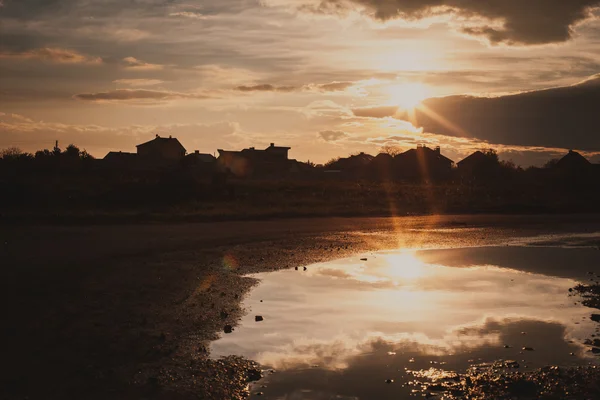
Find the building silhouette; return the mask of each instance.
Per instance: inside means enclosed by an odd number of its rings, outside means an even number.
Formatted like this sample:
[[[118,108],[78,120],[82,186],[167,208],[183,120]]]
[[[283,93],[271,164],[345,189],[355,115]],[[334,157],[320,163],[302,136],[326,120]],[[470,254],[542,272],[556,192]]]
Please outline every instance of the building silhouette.
[[[288,153],[291,147],[277,146],[272,142],[270,146],[263,150],[252,147],[238,151],[233,151],[218,149],[219,156],[217,160],[218,168],[222,171],[233,175],[237,177],[247,177],[256,176],[275,175],[291,171],[297,161],[288,159]]]

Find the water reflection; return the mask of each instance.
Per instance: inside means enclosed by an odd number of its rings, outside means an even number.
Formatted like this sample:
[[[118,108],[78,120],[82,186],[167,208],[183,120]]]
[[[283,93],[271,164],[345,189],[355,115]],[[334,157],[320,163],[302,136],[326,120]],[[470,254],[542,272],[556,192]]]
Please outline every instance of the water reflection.
[[[212,356],[243,355],[279,372],[267,378],[266,398],[297,399],[397,398],[411,393],[411,388],[404,384],[412,378],[407,371],[434,368],[460,372],[473,364],[504,359],[516,360],[522,368],[535,368],[550,364],[568,365],[588,363],[591,359],[582,343],[596,328],[589,320],[589,310],[576,304],[567,296],[569,288],[577,283],[573,279],[548,276],[510,268],[520,268],[529,271],[547,268],[548,260],[564,260],[568,251],[570,262],[561,268],[566,271],[579,260],[581,266],[593,260],[589,249],[528,248],[474,248],[470,249],[384,252],[367,255],[365,262],[359,257],[308,266],[306,271],[287,270],[254,275],[263,281],[244,302],[248,312],[234,332],[213,343]],[[263,316],[264,320],[256,323],[255,315]],[[394,380],[394,384],[385,384],[386,379]],[[596,263],[600,257],[596,250]]]

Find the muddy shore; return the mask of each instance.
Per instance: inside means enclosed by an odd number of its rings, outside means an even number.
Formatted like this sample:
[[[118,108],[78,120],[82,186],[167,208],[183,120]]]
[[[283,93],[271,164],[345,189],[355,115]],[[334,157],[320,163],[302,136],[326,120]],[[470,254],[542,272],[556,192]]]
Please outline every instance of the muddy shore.
[[[110,398],[226,399],[244,397],[247,381],[255,376],[256,367],[251,361],[234,358],[215,361],[209,358],[207,343],[222,334],[225,324],[234,327],[242,313],[241,300],[256,282],[243,274],[300,266],[363,252],[400,247],[452,247],[503,244],[524,237],[565,232],[600,232],[600,215],[573,216],[441,216],[392,218],[333,218],[210,223],[82,226],[9,226],[0,228],[2,273],[6,296],[3,328],[7,371],[2,374],[0,397],[9,399]]]

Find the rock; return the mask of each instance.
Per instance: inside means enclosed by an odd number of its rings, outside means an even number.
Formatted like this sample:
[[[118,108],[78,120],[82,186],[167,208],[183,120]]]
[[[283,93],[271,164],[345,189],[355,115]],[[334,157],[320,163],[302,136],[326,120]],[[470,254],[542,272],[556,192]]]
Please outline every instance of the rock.
[[[247,371],[247,378],[248,382],[252,382],[260,380],[262,378],[262,374],[261,370],[254,368],[252,368]]]
[[[233,327],[230,325],[225,325],[224,328],[224,333],[226,333],[227,334],[232,332],[233,331]]]
[[[508,345],[504,345],[504,348],[507,349],[511,348],[512,347]]]
[[[303,270],[306,271],[307,269],[307,267],[303,267]]]
[[[227,312],[223,311],[220,312],[220,317],[221,319],[225,319],[227,318],[229,314]]]
[[[367,258],[362,258],[359,260],[363,261],[367,261]]]
[[[265,394],[262,392],[256,392],[255,395],[258,396],[262,396]]]
[[[296,265],[295,270],[298,270],[298,267]]]
[[[534,348],[530,347],[523,347],[522,350],[525,351],[534,351]]]
[[[390,384],[394,383],[394,380],[392,379],[386,379],[385,383]]]
[[[592,314],[591,319],[592,321],[596,322],[600,322],[600,314]]]
[[[264,320],[262,316],[258,315],[256,316],[255,317],[255,321],[258,322],[262,321]]]

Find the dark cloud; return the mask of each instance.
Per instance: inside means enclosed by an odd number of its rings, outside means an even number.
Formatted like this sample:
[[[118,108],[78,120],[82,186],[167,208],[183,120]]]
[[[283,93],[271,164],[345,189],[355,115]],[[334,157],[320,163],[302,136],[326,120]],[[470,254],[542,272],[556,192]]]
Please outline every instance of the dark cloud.
[[[396,114],[398,110],[398,106],[379,106],[377,107],[372,107],[358,108],[352,109],[352,113],[357,117],[380,118],[392,117]]]
[[[343,91],[349,87],[353,86],[355,82],[347,81],[335,81],[330,83],[318,84],[313,83],[300,86],[278,86],[271,84],[244,85],[235,87],[235,90],[246,92],[290,92],[299,91],[297,92],[306,91],[333,92]]]
[[[45,47],[18,52],[4,51],[0,51],[0,59],[12,59],[21,60],[25,59],[40,60],[57,63],[70,64],[98,64],[102,63],[102,59],[97,57],[91,57],[72,50],[59,48]]]
[[[256,92],[254,91],[263,92],[292,92],[297,90],[297,88],[293,86],[275,86],[271,84],[257,84],[259,85],[244,86],[246,85],[238,86],[235,89],[239,91],[246,92]]]
[[[600,116],[598,105],[600,101],[600,75],[596,75],[588,80],[577,85],[496,97],[452,96],[425,100],[421,107],[417,108],[412,116],[396,113],[389,107],[353,110],[355,115],[381,118],[391,116],[399,119],[410,120],[415,126],[423,128],[425,132],[453,136],[473,138],[499,144],[529,146],[540,146],[558,148],[574,148],[590,151],[600,151]]]
[[[128,89],[118,89],[112,91],[93,93],[88,93],[78,94],[73,97],[76,99],[86,101],[119,101],[142,100],[162,100],[185,99],[202,99],[211,98],[208,95],[195,93],[186,93],[166,91],[160,91],[137,89],[138,90]]]
[[[365,7],[374,18],[384,20],[400,18],[410,20],[422,19],[430,16],[448,14],[456,15],[461,24],[460,30],[466,34],[486,37],[492,44],[529,45],[564,42],[572,38],[574,25],[592,16],[590,10],[600,4],[598,0],[476,0],[322,0],[319,6],[311,8],[315,12],[339,13],[347,9],[347,4],[352,3]]]
[[[327,131],[322,131],[317,134],[324,140],[328,142],[333,142],[348,137],[348,134],[342,131],[341,131],[325,130]]]
[[[324,92],[328,92],[343,91],[348,88],[354,85],[354,82],[346,81],[348,82],[340,82],[337,81],[329,83],[313,85],[316,89]]]
[[[165,65],[148,63],[130,56],[131,57],[126,57],[120,62],[125,68],[133,70],[142,70],[146,71],[155,70],[162,70]]]

